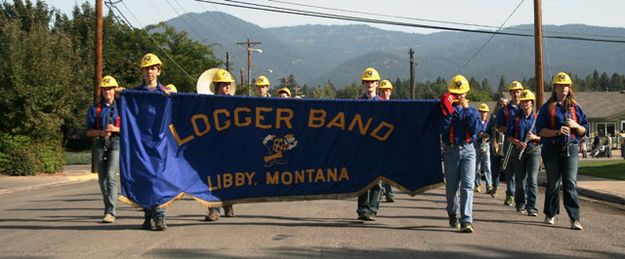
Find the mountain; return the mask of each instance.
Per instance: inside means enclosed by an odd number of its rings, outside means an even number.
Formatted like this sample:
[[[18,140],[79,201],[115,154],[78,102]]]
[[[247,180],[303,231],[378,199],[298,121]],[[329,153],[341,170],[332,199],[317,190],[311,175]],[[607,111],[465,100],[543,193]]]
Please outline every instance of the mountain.
[[[338,88],[359,80],[360,73],[369,65],[378,69],[384,79],[409,78],[408,48],[413,48],[418,62],[415,78],[419,81],[434,80],[438,77],[449,78],[457,72],[481,80],[488,79],[494,87],[502,74],[507,81],[532,77],[534,73],[534,42],[532,37],[507,36],[497,35],[484,45],[492,35],[462,32],[439,32],[428,34],[409,33],[384,30],[364,25],[306,25],[286,27],[264,28],[225,13],[217,12],[188,13],[165,22],[179,30],[186,31],[192,39],[212,45],[217,58],[224,60],[226,50],[231,54],[231,70],[238,76],[239,68],[247,69],[247,58],[245,46],[235,44],[247,40],[262,42],[254,48],[262,49],[263,53],[252,53],[254,75],[266,74],[274,85],[282,78],[292,73],[299,83],[311,85],[324,84],[329,80]],[[609,73],[625,71],[625,44],[556,39],[544,39],[544,56],[545,78],[558,71],[567,71],[584,77],[596,70]],[[564,35],[568,36],[611,35],[625,37],[625,28],[596,27],[578,24],[557,26],[544,25],[545,35]],[[532,34],[533,25],[519,25],[505,30]],[[267,69],[274,71],[268,75]],[[479,54],[474,54],[483,47]]]

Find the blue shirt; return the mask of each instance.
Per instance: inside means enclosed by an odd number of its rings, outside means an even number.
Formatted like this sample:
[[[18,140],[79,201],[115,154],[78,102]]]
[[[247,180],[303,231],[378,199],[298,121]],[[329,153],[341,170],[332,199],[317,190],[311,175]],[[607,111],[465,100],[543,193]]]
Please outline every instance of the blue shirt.
[[[509,103],[501,109],[499,109],[496,119],[496,128],[503,127],[507,128],[511,119],[515,117],[515,116],[518,112],[519,108],[515,105],[511,103]],[[505,115],[507,111],[508,116],[506,117]]]
[[[443,118],[442,125],[443,133],[442,140],[447,145],[451,145],[450,141],[451,135],[451,130],[453,127],[453,144],[471,144],[477,139],[477,135],[480,131],[481,125],[479,112],[473,107],[464,108],[457,104],[454,108],[455,112]]]
[[[553,106],[551,101],[547,101],[540,109],[536,124],[536,129],[539,133],[543,128],[557,130],[566,125],[566,116],[571,116],[572,119],[574,115],[570,115],[570,110],[565,112],[565,111],[561,103],[555,103],[555,110],[551,110]],[[541,143],[543,146],[562,145],[568,143],[568,137],[565,135],[561,135],[548,138],[544,137],[541,137]],[[576,122],[585,128],[588,133],[588,122],[584,113],[578,105],[574,105]],[[577,136],[575,129],[571,133],[570,143],[575,144],[579,143],[579,138],[584,136]],[[552,117],[553,119],[553,123],[556,125],[552,125]]]
[[[528,133],[531,128],[533,123],[534,123],[536,114],[534,112],[530,115],[525,114],[525,110],[520,109],[516,116],[511,119],[505,132],[506,136],[510,136],[520,141],[524,142],[526,139]],[[536,126],[532,131],[533,134],[537,135]]]
[[[374,100],[378,101],[380,100],[384,100],[378,95],[374,96],[376,97],[370,98],[366,93],[364,94],[360,97],[359,98],[359,99]]]
[[[162,93],[160,94],[166,95],[165,91],[165,87],[159,82],[157,82],[157,86],[155,88],[151,88],[144,83],[143,85],[139,86],[133,90],[145,91],[156,92]]]
[[[101,101],[100,103],[96,104],[92,104],[89,109],[87,114],[86,119],[87,130],[95,129],[96,130],[101,130],[105,129],[107,124],[112,124],[117,127],[119,127],[119,110],[117,106],[117,102],[115,102],[110,106]],[[97,113],[98,107],[100,107],[99,119]]]

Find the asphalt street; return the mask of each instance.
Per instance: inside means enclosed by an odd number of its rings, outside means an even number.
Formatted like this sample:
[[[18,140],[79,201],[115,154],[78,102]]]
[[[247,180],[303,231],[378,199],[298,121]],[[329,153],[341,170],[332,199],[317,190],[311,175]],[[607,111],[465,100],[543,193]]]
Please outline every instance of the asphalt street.
[[[581,258],[625,258],[625,210],[621,207],[585,200],[581,203],[583,231],[572,231],[566,213],[559,216],[555,226],[543,224],[544,216],[531,217],[517,213],[514,208],[503,205],[503,194],[493,199],[489,195],[476,193],[474,202],[475,234],[461,234],[448,226],[443,187],[412,197],[398,193],[395,203],[382,203],[377,222],[363,222],[356,220],[356,199],[244,204],[234,205],[237,216],[210,223],[203,221],[207,209],[191,199],[177,201],[167,212],[168,230],[163,232],[139,230],[143,212],[120,203],[116,224],[99,224],[103,205],[96,181],[87,182],[16,192],[0,195],[0,257],[56,257],[71,258],[152,257],[156,258],[185,257],[269,258],[284,257],[353,257],[386,258],[423,256],[428,257],[558,257]],[[539,207],[542,212],[542,192]]]

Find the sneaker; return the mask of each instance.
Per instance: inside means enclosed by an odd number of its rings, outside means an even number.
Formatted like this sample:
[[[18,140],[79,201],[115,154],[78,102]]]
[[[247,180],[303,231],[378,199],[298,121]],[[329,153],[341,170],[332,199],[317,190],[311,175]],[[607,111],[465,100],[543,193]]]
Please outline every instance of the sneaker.
[[[525,214],[528,212],[523,208],[517,208],[516,211],[521,214]]]
[[[371,213],[362,213],[364,214],[359,214],[358,220],[368,221],[375,221],[376,219],[376,218],[375,214]]]
[[[458,220],[455,216],[450,216],[449,219],[449,226],[453,228],[460,228],[460,224]]]
[[[510,195],[507,195],[506,199],[505,200],[504,205],[511,206],[513,206],[514,200],[514,196]]]
[[[386,198],[386,202],[389,203],[393,203],[394,201],[393,197],[387,196]]]
[[[486,194],[487,192],[487,194],[491,194],[492,197],[493,191],[494,190],[492,186],[487,186]]]
[[[579,221],[577,220],[571,220],[571,229],[576,230],[581,230],[579,231],[583,230],[583,228]]]
[[[114,223],[115,219],[115,218],[116,217],[111,214],[106,214],[104,218],[102,219],[102,223]]]
[[[555,217],[551,217],[547,216],[545,218],[545,223],[547,224],[554,225],[555,223]]]
[[[463,223],[460,230],[461,233],[472,233],[474,232],[474,228],[473,228],[471,223]]]
[[[209,208],[209,213],[205,218],[204,220],[207,221],[215,221],[219,220],[220,216],[220,213],[218,209],[216,208]]]
[[[152,222],[150,218],[145,218],[143,224],[141,225],[141,229],[146,230],[152,230],[153,227]]]
[[[479,193],[483,192],[481,190],[481,185],[477,185],[476,184],[475,189],[474,191],[478,193]]]
[[[496,198],[495,197],[497,193],[497,189],[498,188],[494,187],[491,192],[490,194],[492,198]]]
[[[528,216],[534,217],[537,217],[538,213],[534,211],[530,212],[529,211]]]
[[[367,220],[367,218],[366,214],[359,214],[357,219],[359,220],[363,220],[363,221]]]
[[[167,226],[165,222],[164,217],[162,217],[154,219],[155,226],[155,230],[159,231],[163,231],[167,229]]]
[[[227,206],[224,206],[224,213],[226,217],[233,217],[235,216],[233,208],[233,206],[231,205]]]

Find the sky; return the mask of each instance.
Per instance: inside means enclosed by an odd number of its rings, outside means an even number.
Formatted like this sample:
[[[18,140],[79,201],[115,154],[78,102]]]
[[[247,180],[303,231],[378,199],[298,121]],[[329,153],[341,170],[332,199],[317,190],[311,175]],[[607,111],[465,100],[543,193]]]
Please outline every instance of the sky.
[[[273,5],[297,9],[304,9],[322,12],[330,11],[281,3],[277,1],[335,8],[413,18],[496,26],[500,26],[512,13],[521,2],[521,6],[504,25],[509,26],[533,23],[533,0],[418,0],[316,0],[239,0],[258,4]],[[190,0],[122,0],[129,10],[121,3],[117,5],[136,28],[170,19],[187,12],[222,11],[263,27],[274,27],[310,24],[352,24],[352,22],[274,13],[230,7]],[[542,0],[543,25],[581,24],[614,27],[625,27],[625,19],[623,15],[625,8],[625,0]],[[48,0],[44,2],[70,15],[74,5],[83,3],[83,0]],[[423,33],[432,33],[438,30],[371,24],[371,26],[389,30]],[[405,22],[457,27],[458,25],[395,19]],[[362,14],[344,13],[332,11],[339,14],[348,15],[367,16]],[[368,18],[389,19],[389,16]],[[212,0],[218,2],[225,2],[222,0]],[[95,1],[89,1],[95,6]],[[109,11],[105,6],[105,13]]]

